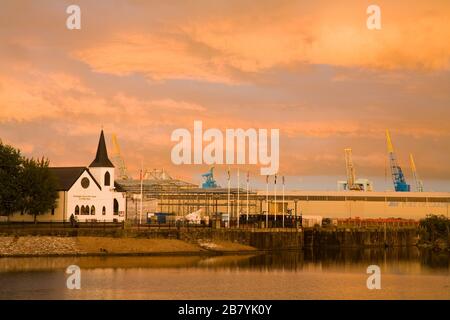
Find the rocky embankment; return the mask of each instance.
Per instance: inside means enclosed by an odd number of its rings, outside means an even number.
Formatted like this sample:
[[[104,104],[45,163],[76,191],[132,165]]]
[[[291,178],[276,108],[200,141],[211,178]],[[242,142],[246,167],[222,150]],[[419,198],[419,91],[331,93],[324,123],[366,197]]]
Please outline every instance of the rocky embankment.
[[[131,238],[89,237],[69,237],[39,236],[7,237],[0,237],[0,257],[25,256],[62,256],[95,255],[142,255],[187,254],[203,254],[237,252],[245,252],[254,251],[256,248],[235,243],[223,241],[216,243],[212,242],[196,244],[174,239],[153,239]]]
[[[44,236],[40,237],[35,237],[31,236],[29,237],[0,237],[0,256],[14,256],[27,255],[31,256],[36,255],[63,255],[80,253],[77,243],[76,238],[61,238],[55,239],[55,237]]]

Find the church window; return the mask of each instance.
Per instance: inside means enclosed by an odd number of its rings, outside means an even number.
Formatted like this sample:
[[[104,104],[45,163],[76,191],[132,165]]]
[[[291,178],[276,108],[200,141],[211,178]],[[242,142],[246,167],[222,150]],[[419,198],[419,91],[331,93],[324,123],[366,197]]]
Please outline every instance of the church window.
[[[91,209],[91,215],[95,215],[95,208],[92,204]]]
[[[87,177],[83,177],[85,178],[82,178],[81,182],[81,186],[85,189],[87,189],[89,186],[90,182],[88,178]]]
[[[114,215],[118,215],[119,211],[119,205],[117,199],[114,199],[114,206],[113,204],[114,208],[113,209]]]
[[[107,207],[103,206],[102,211],[102,215],[106,215],[106,208]]]
[[[104,185],[106,186],[110,186],[110,173],[107,171],[104,176]]]
[[[78,205],[75,207],[75,215],[79,215],[80,213],[80,209]]]
[[[81,215],[89,215],[90,213],[89,207],[88,205],[84,206],[85,205],[81,206]]]

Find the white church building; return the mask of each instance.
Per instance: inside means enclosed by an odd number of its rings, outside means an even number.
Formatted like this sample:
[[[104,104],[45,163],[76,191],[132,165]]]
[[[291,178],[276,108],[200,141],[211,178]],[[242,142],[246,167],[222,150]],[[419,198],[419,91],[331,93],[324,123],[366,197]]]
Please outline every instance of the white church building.
[[[126,195],[114,181],[115,171],[114,166],[108,157],[104,134],[102,129],[100,136],[96,156],[93,162],[87,167],[51,167],[50,169],[56,178],[58,183],[58,192],[59,196],[56,207],[52,210],[44,214],[37,217],[37,221],[44,222],[68,222],[72,214],[76,217],[79,222],[120,222],[125,219],[126,209]],[[23,214],[19,212],[10,216],[9,221],[33,221],[34,217],[31,215]]]

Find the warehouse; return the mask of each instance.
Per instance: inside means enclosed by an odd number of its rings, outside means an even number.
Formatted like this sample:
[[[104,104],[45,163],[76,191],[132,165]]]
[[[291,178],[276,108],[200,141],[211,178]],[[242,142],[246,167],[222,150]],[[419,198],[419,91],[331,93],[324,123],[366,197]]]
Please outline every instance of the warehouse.
[[[252,215],[265,214],[268,210],[270,215],[280,215],[285,214],[293,216],[307,215],[334,218],[387,218],[420,219],[429,214],[448,216],[449,212],[450,192],[392,192],[334,191],[286,191],[283,204],[283,197],[279,192],[276,198],[273,192],[258,191],[250,190],[247,201],[246,189],[230,188],[230,201],[228,201],[228,188],[219,188],[203,189],[192,185],[188,188],[176,188],[170,191],[161,189],[157,182],[153,181],[153,187],[149,186],[144,192],[144,203],[143,212],[144,216],[149,212],[163,212],[183,216],[201,209],[206,214],[212,217],[215,213],[224,214],[230,210],[231,215],[235,220],[238,211],[242,216],[248,213]],[[128,192],[128,212],[135,210],[135,215],[139,214],[140,197],[133,197],[133,192]],[[129,184],[121,186],[128,191],[132,190]]]

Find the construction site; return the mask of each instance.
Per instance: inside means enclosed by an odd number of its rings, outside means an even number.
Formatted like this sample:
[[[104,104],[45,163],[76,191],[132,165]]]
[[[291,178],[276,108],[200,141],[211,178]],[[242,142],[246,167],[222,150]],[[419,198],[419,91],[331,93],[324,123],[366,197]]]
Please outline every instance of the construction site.
[[[219,186],[214,177],[214,167],[202,175],[204,182],[198,185],[171,177],[164,169],[141,170],[140,179],[134,179],[128,174],[115,134],[112,138],[113,150],[112,158],[118,173],[117,182],[127,195],[127,220],[132,223],[141,224],[164,224],[183,220],[197,224],[204,223],[208,224],[212,221],[220,221],[222,226],[250,225],[283,227],[296,226],[300,224],[308,226],[321,225],[324,220],[337,224],[343,221],[354,222],[369,221],[374,224],[388,221],[399,224],[403,221],[416,221],[430,214],[449,216],[450,192],[427,192],[422,181],[419,177],[413,155],[409,156],[413,186],[407,183],[403,170],[397,160],[390,134],[386,129],[387,158],[392,179],[393,191],[376,191],[371,180],[363,178],[357,178],[353,161],[351,148],[345,148],[343,154],[343,169],[346,173],[347,180],[337,181],[337,191],[284,190],[284,180],[276,186],[276,175],[271,186],[268,181],[265,190],[255,190],[249,185],[248,178],[244,188],[240,182],[234,186],[229,181],[227,187]]]

